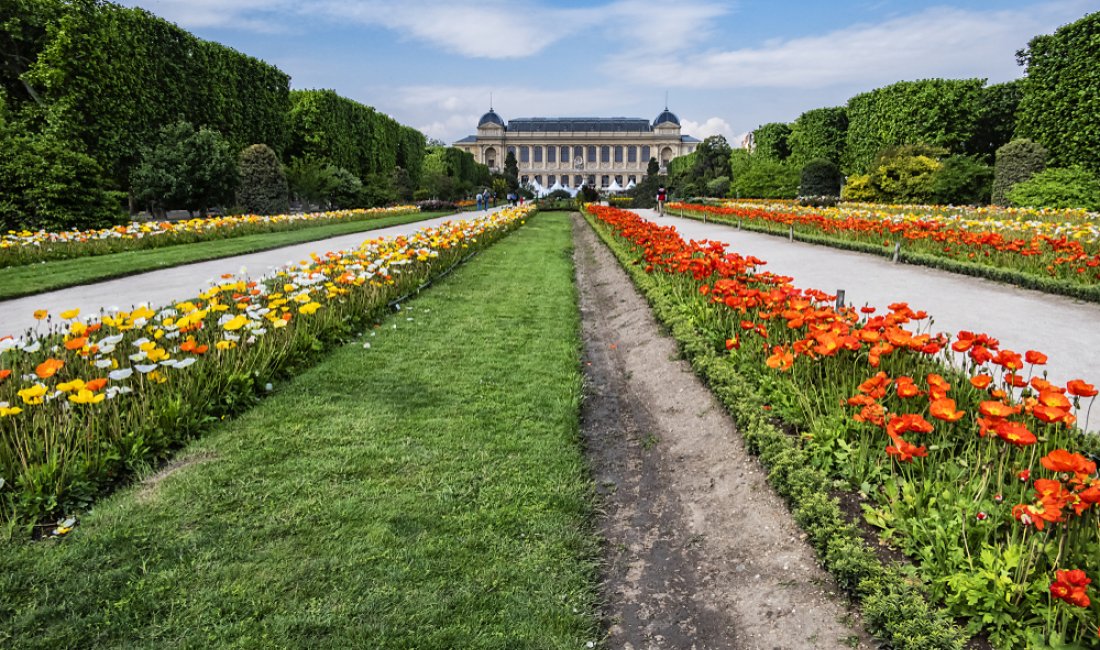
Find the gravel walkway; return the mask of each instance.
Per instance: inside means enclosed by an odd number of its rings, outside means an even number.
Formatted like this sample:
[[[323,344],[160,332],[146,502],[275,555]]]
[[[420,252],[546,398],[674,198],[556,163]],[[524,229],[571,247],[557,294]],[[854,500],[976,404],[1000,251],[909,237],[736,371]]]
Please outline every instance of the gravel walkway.
[[[830,291],[845,290],[848,304],[882,307],[897,301],[907,302],[915,309],[924,309],[934,318],[933,329],[955,335],[960,329],[986,333],[1000,340],[1003,347],[1022,352],[1033,348],[1050,356],[1047,368],[1051,380],[1060,383],[1079,377],[1092,383],[1100,382],[1100,305],[915,265],[895,264],[885,258],[788,240],[782,237],[739,231],[736,227],[668,216],[658,217],[653,210],[635,210],[639,215],[664,225],[674,225],[684,239],[707,239],[729,243],[732,251],[766,260],[765,270],[793,277],[795,286]],[[1089,428],[1095,429],[1098,423],[1094,420]]]
[[[38,309],[47,309],[52,315],[75,307],[80,308],[82,316],[99,313],[103,309],[119,308],[129,309],[142,303],[158,306],[193,297],[206,288],[209,281],[227,273],[239,273],[244,267],[250,277],[255,278],[265,275],[284,265],[307,259],[311,254],[354,248],[367,239],[410,234],[421,228],[457,218],[471,218],[484,215],[491,211],[479,211],[439,217],[375,230],[359,232],[255,253],[184,265],[87,285],[78,286],[21,298],[0,302],[0,336],[20,334],[36,325],[32,312]]]

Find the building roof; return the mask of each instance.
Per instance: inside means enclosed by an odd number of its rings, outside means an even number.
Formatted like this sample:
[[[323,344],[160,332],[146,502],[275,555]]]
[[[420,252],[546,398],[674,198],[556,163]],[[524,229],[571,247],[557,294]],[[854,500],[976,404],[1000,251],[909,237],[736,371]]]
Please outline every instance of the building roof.
[[[502,118],[491,108],[488,112],[481,117],[478,123],[478,128],[488,123],[494,123],[504,128],[505,124]]]
[[[653,122],[654,127],[661,125],[663,123],[670,122],[680,126],[679,118],[666,107],[664,111],[661,112]]]
[[[681,142],[688,143],[698,143],[702,142],[702,141],[692,136],[688,135],[682,135],[681,138]]]
[[[647,120],[638,118],[614,117],[610,118],[578,117],[576,118],[518,118],[509,121],[507,127],[508,132],[650,132],[652,128]]]
[[[478,142],[477,136],[471,135],[463,138],[455,142],[454,144],[470,143],[474,143]]]

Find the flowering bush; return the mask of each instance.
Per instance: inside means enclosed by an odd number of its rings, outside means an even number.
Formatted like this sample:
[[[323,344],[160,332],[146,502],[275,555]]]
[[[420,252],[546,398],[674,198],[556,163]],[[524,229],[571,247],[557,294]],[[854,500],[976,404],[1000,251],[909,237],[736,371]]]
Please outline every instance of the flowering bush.
[[[1096,436],[1084,434],[1098,389],[1080,378],[1059,386],[1048,381],[1041,370],[1048,360],[1040,351],[1010,351],[986,333],[960,332],[952,336],[928,330],[928,314],[896,302],[880,315],[875,308],[836,307],[828,293],[791,286],[789,278],[755,270],[762,260],[731,252],[720,242],[684,242],[672,227],[661,227],[622,210],[592,205],[586,208],[632,250],[636,262],[680,308],[674,315],[764,392],[772,411],[794,427],[813,468],[862,495],[865,519],[918,563],[916,569],[931,591],[956,616],[969,618],[972,632],[984,627],[998,647],[1027,647],[1066,635],[1089,647],[1100,647],[1096,631],[1100,609],[1087,597],[1088,576],[1100,573],[1100,482],[1092,455],[1100,449]]]
[[[252,215],[195,219],[173,222],[164,221],[132,222],[127,225],[94,230],[49,232],[45,231],[10,231],[0,238],[0,268],[36,263],[43,261],[100,255],[132,250],[153,248],[268,232],[292,230],[342,221],[354,221],[417,213],[420,207],[407,205],[387,208],[357,209],[304,214],[287,214],[270,216]]]
[[[834,208],[801,206],[791,202],[767,202],[729,201],[719,206],[673,203],[669,207],[687,214],[737,222],[765,231],[805,233],[889,250],[900,242],[904,251],[995,268],[1010,268],[1035,276],[1050,277],[1077,285],[1100,286],[1100,215],[1077,210],[1053,210],[900,206],[882,206],[847,203]]]
[[[310,355],[354,334],[389,301],[407,293],[472,252],[485,247],[519,225],[534,209],[528,207],[505,210],[475,220],[453,221],[403,237],[366,240],[358,249],[316,255],[260,281],[228,276],[193,298],[160,308],[144,307],[81,319],[78,309],[61,313],[57,321],[43,311],[34,313],[41,326],[20,338],[0,338],[0,518],[29,521],[82,505],[135,468],[157,459],[216,419],[243,409],[269,388],[272,380],[302,365]]]

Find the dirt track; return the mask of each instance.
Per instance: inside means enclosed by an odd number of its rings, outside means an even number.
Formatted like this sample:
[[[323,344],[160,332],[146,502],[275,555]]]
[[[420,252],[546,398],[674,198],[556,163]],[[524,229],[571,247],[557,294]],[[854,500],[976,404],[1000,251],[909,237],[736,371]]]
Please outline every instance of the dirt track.
[[[823,571],[781,499],[767,486],[764,471],[745,449],[728,415],[677,354],[675,342],[661,332],[646,303],[617,262],[579,215],[574,216],[575,258],[585,346],[586,399],[582,415],[582,429],[601,502],[601,532],[605,539],[604,597],[608,647],[637,650],[652,648],[753,650],[874,647],[828,574]]]

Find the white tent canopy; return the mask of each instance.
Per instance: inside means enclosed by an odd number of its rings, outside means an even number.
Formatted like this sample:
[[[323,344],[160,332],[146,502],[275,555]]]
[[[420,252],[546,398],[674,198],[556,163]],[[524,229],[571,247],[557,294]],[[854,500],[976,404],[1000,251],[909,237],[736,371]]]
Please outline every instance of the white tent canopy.
[[[606,188],[606,191],[610,193],[615,193],[622,192],[624,188],[618,184],[617,180],[613,180],[610,186]]]

